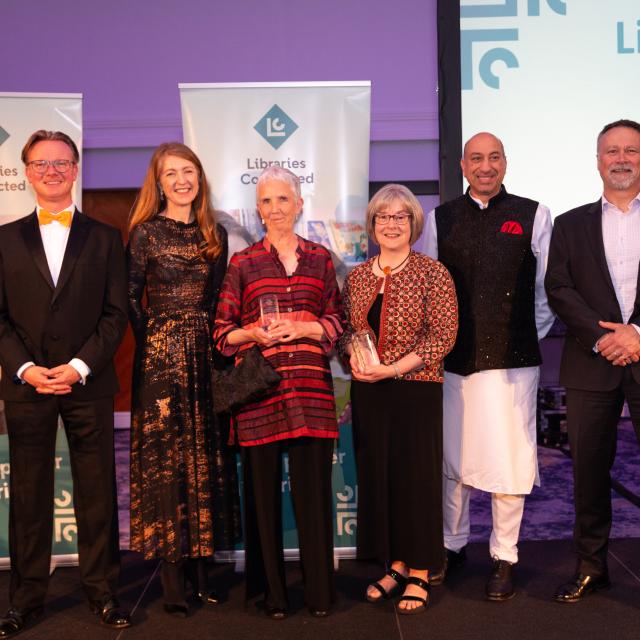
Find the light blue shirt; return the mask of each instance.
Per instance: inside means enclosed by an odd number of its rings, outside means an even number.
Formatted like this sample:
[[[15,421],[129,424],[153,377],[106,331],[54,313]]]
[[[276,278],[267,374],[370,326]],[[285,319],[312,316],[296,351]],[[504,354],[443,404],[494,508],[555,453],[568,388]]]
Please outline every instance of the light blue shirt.
[[[606,261],[621,312],[624,324],[628,323],[634,308],[638,278],[638,272],[640,260],[640,193],[630,203],[628,211],[624,212],[602,196],[602,230]]]

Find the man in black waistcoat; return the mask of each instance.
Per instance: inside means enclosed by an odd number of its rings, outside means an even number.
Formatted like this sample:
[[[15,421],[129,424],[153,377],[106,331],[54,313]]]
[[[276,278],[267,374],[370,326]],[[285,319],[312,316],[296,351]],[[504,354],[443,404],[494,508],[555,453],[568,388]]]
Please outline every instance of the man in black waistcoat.
[[[39,130],[29,138],[22,153],[26,176],[36,194],[37,208],[30,215],[0,227],[0,395],[5,402],[10,454],[10,489],[9,540],[11,567],[10,608],[0,620],[0,639],[15,635],[41,615],[48,585],[53,526],[54,464],[58,415],[62,418],[69,446],[81,579],[91,607],[102,623],[114,629],[130,626],[129,616],[120,610],[115,594],[120,567],[113,442],[113,398],[118,386],[112,359],[127,325],[126,271],[120,232],[85,216],[73,205],[72,190],[78,171],[79,153],[73,140],[65,133]]]
[[[506,169],[506,159],[502,142],[491,133],[479,133],[466,142],[461,167],[470,186],[465,195],[437,207],[427,219],[427,253],[445,264],[454,279],[459,305],[459,327],[455,347],[445,359],[443,423],[444,427],[443,504],[446,557],[444,571],[431,575],[432,582],[442,581],[445,571],[463,563],[470,532],[469,499],[473,487],[491,493],[493,526],[489,551],[493,562],[485,591],[487,599],[501,602],[515,596],[511,567],[518,561],[517,544],[526,495],[539,483],[536,444],[536,405],[540,358],[538,343],[553,323],[543,284],[551,227],[549,210],[537,202],[508,193],[502,184]]]
[[[575,514],[574,543],[578,558],[576,571],[572,579],[558,588],[553,598],[559,602],[577,602],[589,593],[609,585],[607,561],[608,540],[612,520],[610,471],[615,458],[618,422],[625,399],[637,434],[640,438],[640,367],[637,363],[640,350],[640,291],[638,287],[640,252],[640,123],[629,120],[620,120],[604,126],[597,139],[597,161],[604,188],[601,199],[563,214],[556,219],[551,244],[546,284],[550,303],[567,328],[560,370],[560,383],[567,388],[567,424],[573,464]]]

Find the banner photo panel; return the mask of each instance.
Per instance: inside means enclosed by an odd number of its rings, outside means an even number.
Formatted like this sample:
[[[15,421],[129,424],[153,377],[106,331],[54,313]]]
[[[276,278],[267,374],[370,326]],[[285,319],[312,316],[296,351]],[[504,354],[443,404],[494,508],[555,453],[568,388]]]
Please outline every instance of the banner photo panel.
[[[32,133],[38,129],[59,130],[70,136],[76,144],[80,153],[82,149],[82,94],[48,94],[0,93],[0,224],[25,216],[35,208],[34,195],[26,178],[21,156],[22,148]],[[79,172],[74,193],[74,201],[80,206],[82,193],[81,172]]]
[[[294,230],[301,236],[324,245],[331,251],[340,287],[350,268],[366,260],[368,244],[365,217],[369,188],[370,82],[321,82],[317,83],[179,84],[183,120],[184,142],[196,152],[203,164],[211,186],[213,201],[220,220],[229,232],[230,251],[240,250],[261,238],[264,230],[256,210],[256,183],[261,172],[270,165],[277,165],[290,170],[299,177],[304,206]],[[354,555],[357,520],[357,489],[355,463],[352,443],[349,376],[335,359],[331,362],[340,435],[333,459],[334,543],[337,556],[350,557]],[[290,492],[288,462],[285,455],[282,480],[284,544],[288,558],[295,557],[298,543]]]
[[[364,218],[368,197],[368,172],[370,117],[370,82],[345,83],[287,83],[180,85],[184,140],[200,157],[211,184],[214,206],[223,213],[223,222],[229,231],[241,234],[248,244],[262,237],[263,229],[256,212],[255,187],[258,176],[269,165],[278,164],[299,176],[304,206],[296,228],[297,234],[327,246],[347,268],[366,260],[367,240]]]
[[[509,191],[538,200],[549,206],[554,216],[600,196],[602,187],[596,164],[596,137],[604,125],[622,118],[640,121],[640,6],[636,0],[618,0],[612,3],[578,0],[462,0],[460,4],[462,131],[464,141],[479,131],[491,131],[503,140],[508,163],[505,185]]]

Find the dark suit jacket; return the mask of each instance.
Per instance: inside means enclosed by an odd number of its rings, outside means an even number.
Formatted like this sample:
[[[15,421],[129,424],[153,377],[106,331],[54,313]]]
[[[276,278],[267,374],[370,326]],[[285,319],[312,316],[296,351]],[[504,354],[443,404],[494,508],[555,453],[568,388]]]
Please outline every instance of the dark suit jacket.
[[[77,357],[87,364],[92,372],[85,385],[73,384],[72,397],[83,401],[114,394],[118,385],[112,358],[123,336],[127,322],[126,268],[121,237],[117,230],[87,217],[76,209],[73,219],[57,286],[53,285],[47,262],[35,212],[22,219],[0,226],[0,363],[2,370],[0,397],[12,401],[30,401],[43,399],[30,385],[21,383],[15,375],[20,366],[29,361],[42,366],[57,366]]]
[[[554,223],[545,283],[550,305],[558,316],[567,325],[567,332],[560,370],[560,383],[566,387],[585,390],[611,390],[621,383],[624,368],[611,365],[607,360],[593,351],[594,344],[607,332],[598,325],[599,320],[621,323],[623,321],[606,260],[602,232],[602,209],[600,200],[594,203],[582,206],[558,216]],[[640,286],[637,286],[633,313],[628,323],[640,324]],[[640,366],[631,364],[634,379],[640,383]]]

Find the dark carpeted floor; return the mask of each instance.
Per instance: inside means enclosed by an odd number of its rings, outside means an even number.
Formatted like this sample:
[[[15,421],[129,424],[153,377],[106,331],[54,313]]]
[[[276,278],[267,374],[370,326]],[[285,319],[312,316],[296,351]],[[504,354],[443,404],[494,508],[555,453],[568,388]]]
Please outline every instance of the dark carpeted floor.
[[[140,563],[133,554],[125,553],[121,601],[134,611],[134,627],[119,633],[100,628],[86,607],[75,568],[57,569],[52,577],[47,613],[40,623],[20,636],[26,640],[109,640],[221,638],[227,640],[342,639],[455,640],[460,639],[525,640],[543,638],[547,640],[600,640],[604,638],[619,640],[637,640],[640,617],[640,538],[612,540],[609,562],[613,587],[574,605],[556,604],[549,599],[553,589],[573,571],[573,561],[569,541],[536,541],[523,543],[517,573],[519,594],[507,603],[489,603],[482,598],[488,564],[484,544],[471,544],[467,565],[450,576],[445,585],[432,589],[432,607],[426,613],[416,616],[398,616],[393,600],[372,606],[361,598],[367,583],[379,575],[379,567],[350,560],[341,562],[337,578],[338,600],[331,617],[319,620],[311,618],[304,607],[298,563],[287,565],[293,615],[278,623],[264,618],[252,603],[245,611],[241,578],[230,565],[212,566],[211,575],[216,586],[228,593],[228,601],[216,607],[194,610],[186,620],[176,620],[163,613],[159,580],[155,573],[156,563]],[[6,594],[8,574],[0,574],[0,590]]]
[[[571,538],[574,518],[572,469],[570,458],[559,449],[539,447],[538,452],[541,486],[535,488],[527,499],[520,537],[524,540],[554,540]],[[624,419],[619,423],[617,454],[612,471],[612,478],[640,497],[640,448],[630,420]],[[640,509],[614,491],[612,495],[613,515],[611,538],[640,537]],[[477,491],[473,495],[471,504],[472,520],[472,539],[476,541],[488,540],[491,530],[490,495]]]

